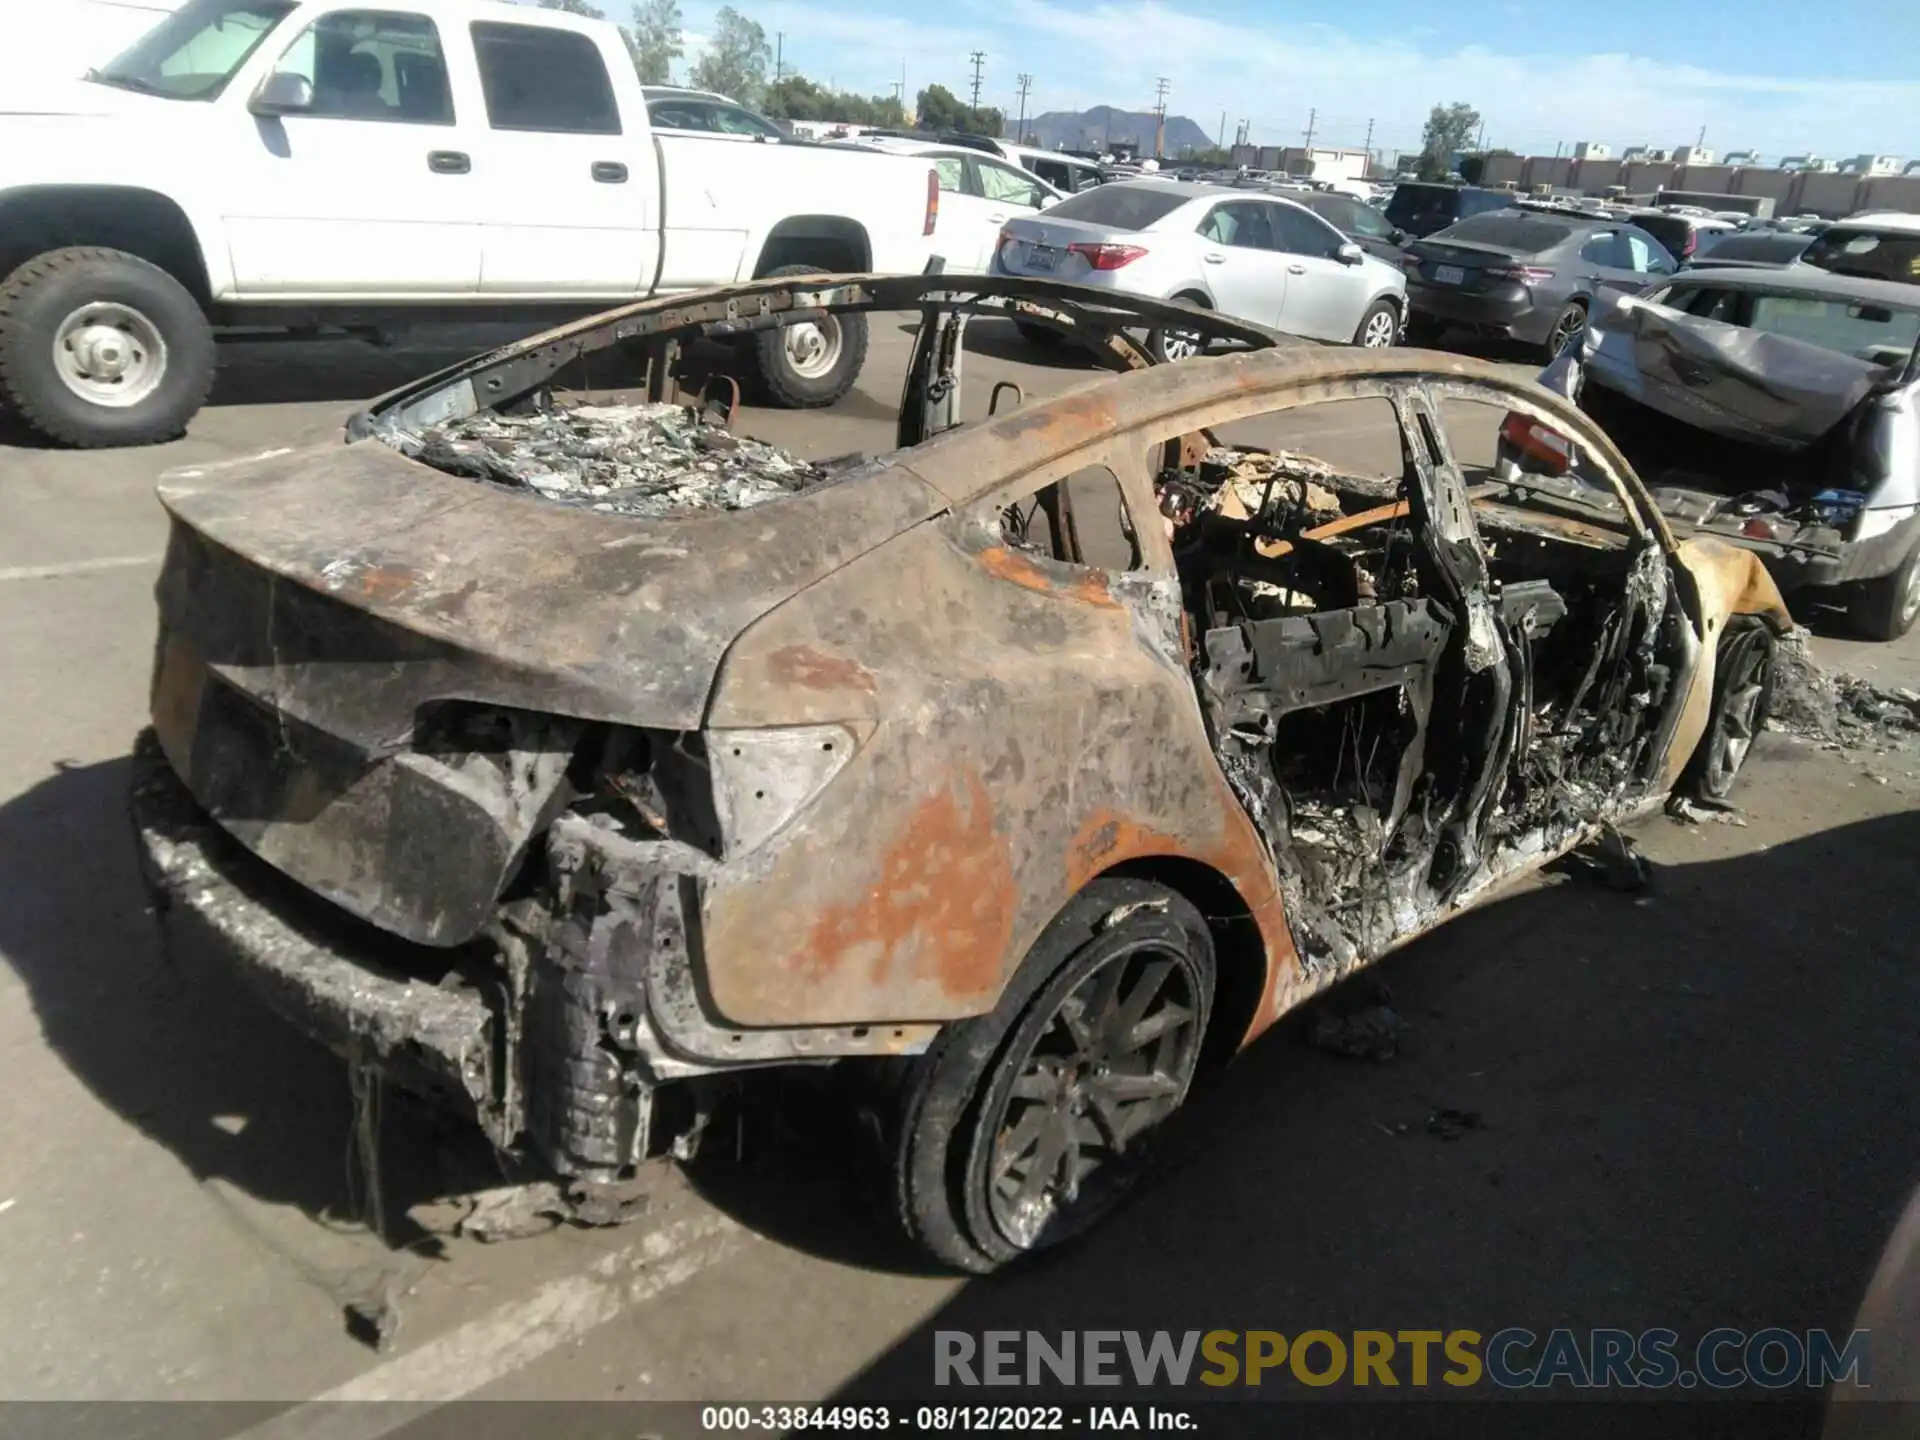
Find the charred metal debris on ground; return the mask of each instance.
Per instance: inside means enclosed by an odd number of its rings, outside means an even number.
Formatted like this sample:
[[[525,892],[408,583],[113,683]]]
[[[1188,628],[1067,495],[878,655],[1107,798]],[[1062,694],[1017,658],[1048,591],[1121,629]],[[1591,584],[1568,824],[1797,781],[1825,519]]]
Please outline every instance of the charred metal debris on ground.
[[[1821,743],[1825,749],[1883,754],[1920,749],[1920,691],[1905,687],[1884,687],[1852,674],[1828,671],[1810,655],[1806,631],[1802,628],[1780,641],[1776,659],[1770,728]]]

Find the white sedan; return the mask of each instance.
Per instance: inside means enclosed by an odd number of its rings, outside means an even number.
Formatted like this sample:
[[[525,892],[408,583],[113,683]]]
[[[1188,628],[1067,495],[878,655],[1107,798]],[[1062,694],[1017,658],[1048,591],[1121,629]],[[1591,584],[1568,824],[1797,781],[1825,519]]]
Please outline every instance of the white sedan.
[[[1396,344],[1406,317],[1406,276],[1400,268],[1373,258],[1309,209],[1279,196],[1200,184],[1152,180],[1112,183],[1070,197],[1040,214],[1008,220],[993,256],[991,274],[1041,277],[1186,302],[1303,337],[1375,348]],[[1150,339],[1163,361],[1185,358],[1199,349],[1195,335],[1168,326]]]
[[[988,271],[1003,227],[1012,220],[1030,216],[1067,198],[1064,193],[1019,165],[975,149],[898,139],[878,139],[866,142],[870,146],[929,160],[938,173],[941,196],[932,252],[942,256],[946,273],[980,274]]]

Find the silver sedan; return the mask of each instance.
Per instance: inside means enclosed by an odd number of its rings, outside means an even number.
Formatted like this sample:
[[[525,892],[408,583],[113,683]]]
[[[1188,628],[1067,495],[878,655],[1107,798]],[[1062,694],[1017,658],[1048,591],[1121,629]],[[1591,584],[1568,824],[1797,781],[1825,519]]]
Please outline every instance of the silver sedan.
[[[1406,280],[1401,270],[1367,255],[1324,220],[1289,200],[1221,187],[1156,180],[1109,184],[1071,197],[1037,215],[1010,220],[999,234],[990,274],[1049,278],[1158,298],[1181,300],[1290,333],[1319,340],[1378,348],[1396,343],[1406,316]],[[1152,343],[1162,359],[1179,359],[1198,352],[1199,340],[1190,333],[1169,327],[1154,332]]]

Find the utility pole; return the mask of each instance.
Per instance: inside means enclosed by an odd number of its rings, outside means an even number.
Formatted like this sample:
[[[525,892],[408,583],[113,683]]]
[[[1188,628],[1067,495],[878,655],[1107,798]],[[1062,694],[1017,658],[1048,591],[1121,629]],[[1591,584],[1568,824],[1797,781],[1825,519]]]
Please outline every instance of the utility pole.
[[[1166,77],[1159,77],[1156,81],[1156,130],[1154,146],[1154,157],[1159,158],[1164,154],[1164,139],[1166,104],[1169,82]]]
[[[1025,120],[1028,97],[1033,77],[1027,73],[1021,73],[1017,76],[1019,104],[1019,117],[1016,128],[1015,143],[1026,144],[1025,128]]]
[[[977,126],[979,98],[982,81],[982,69],[986,52],[976,51],[969,54],[973,70],[969,114],[969,127]]]
[[[1225,151],[1224,134],[1227,116],[1227,112],[1223,109],[1216,142],[1216,150]]]
[[[1703,124],[1700,129],[1696,143],[1696,149],[1704,148],[1704,138],[1706,131],[1706,126]]]
[[[1308,153],[1308,162],[1311,166],[1311,154],[1317,118],[1317,109],[1310,108],[1309,122],[1305,132],[1305,148]]]
[[[1481,123],[1476,149],[1482,151],[1485,149],[1485,138],[1486,130],[1484,118]]]
[[[783,44],[784,36],[783,32],[776,32],[776,47],[775,84],[779,83],[783,75]]]

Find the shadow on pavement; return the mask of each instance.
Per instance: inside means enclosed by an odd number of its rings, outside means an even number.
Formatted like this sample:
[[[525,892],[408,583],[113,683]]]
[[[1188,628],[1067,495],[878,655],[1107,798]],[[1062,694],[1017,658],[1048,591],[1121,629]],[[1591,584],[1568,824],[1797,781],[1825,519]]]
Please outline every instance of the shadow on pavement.
[[[1253,1048],[1169,1137],[1171,1163],[1159,1183],[1078,1243],[968,1286],[843,1390],[838,1399],[932,1398],[934,1331],[1192,1330],[1528,1329],[1667,1326],[1694,1340],[1714,1326],[1848,1329],[1881,1247],[1920,1173],[1920,1108],[1913,1104],[1920,984],[1911,938],[1919,922],[1920,815],[1905,813],[1844,826],[1737,859],[1660,867],[1646,897],[1560,882],[1466,916],[1379,966],[1409,1027],[1394,1062],[1348,1060],[1309,1049],[1286,1029]],[[1130,1388],[1098,1394],[1044,1388],[943,1394],[952,1401],[1140,1400]],[[1801,1398],[1740,1433],[1808,1433],[1812,1407]],[[1630,1433],[1716,1433],[1697,1409],[1690,1424]],[[1441,1108],[1478,1116],[1478,1127],[1430,1124]],[[1267,1398],[1302,1398],[1306,1391],[1281,1380]],[[1423,1425],[1353,1433],[1436,1433]]]
[[[175,1155],[197,1180],[218,1180],[268,1204],[291,1205],[316,1218],[351,1222],[357,1210],[345,1163],[353,1112],[344,1063],[270,1014],[228,973],[187,946],[163,946],[137,864],[127,805],[129,761],[70,767],[0,806],[0,870],[7,878],[7,899],[0,907],[0,949],[24,982],[48,1044],[99,1100]],[[488,1165],[484,1145],[400,1096],[389,1096],[383,1119],[382,1149],[389,1238],[400,1244],[422,1239],[405,1218],[407,1207]]]

